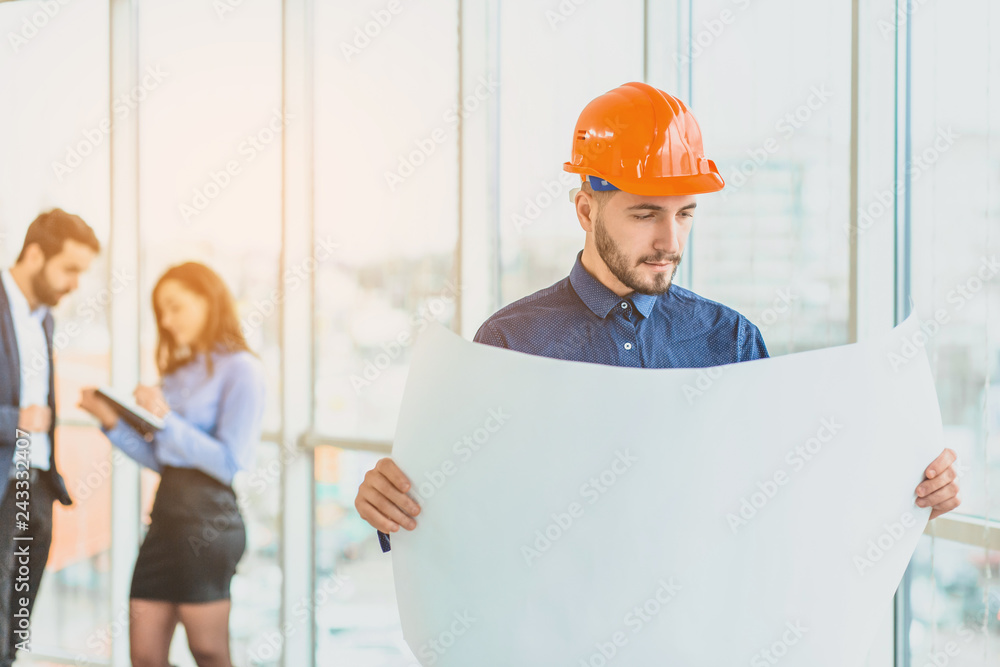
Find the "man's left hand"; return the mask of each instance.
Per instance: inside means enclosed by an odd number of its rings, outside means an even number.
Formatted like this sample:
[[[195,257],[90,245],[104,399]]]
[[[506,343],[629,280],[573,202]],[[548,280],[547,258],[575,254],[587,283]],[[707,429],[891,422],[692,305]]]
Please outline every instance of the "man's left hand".
[[[921,507],[931,507],[932,511],[930,516],[931,520],[960,506],[959,489],[957,482],[957,474],[953,466],[957,456],[953,450],[946,448],[925,470],[924,479],[916,489],[917,500],[916,504]]]

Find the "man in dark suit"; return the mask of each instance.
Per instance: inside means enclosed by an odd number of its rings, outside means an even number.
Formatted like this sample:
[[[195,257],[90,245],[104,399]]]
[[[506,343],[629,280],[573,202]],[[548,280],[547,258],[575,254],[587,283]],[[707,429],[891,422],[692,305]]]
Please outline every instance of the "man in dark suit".
[[[52,504],[55,499],[66,506],[72,503],[56,466],[55,445],[56,416],[53,357],[53,319],[49,309],[78,286],[79,276],[88,268],[101,247],[92,229],[79,217],[56,208],[39,216],[29,226],[21,252],[14,266],[0,273],[0,500],[0,667],[10,667],[18,647],[29,648],[31,644],[29,617],[48,556],[52,530]]]

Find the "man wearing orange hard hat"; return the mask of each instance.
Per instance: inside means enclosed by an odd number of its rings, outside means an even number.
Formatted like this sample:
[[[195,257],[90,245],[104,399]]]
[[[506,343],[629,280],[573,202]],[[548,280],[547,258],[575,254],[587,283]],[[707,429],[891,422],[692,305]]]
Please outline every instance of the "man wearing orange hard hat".
[[[579,117],[573,139],[572,159],[564,164],[564,170],[581,175],[581,187],[572,195],[577,218],[587,237],[568,276],[553,285],[505,306],[485,321],[474,338],[477,342],[548,357],[620,366],[651,368],[706,367],[768,357],[759,329],[737,311],[672,283],[694,221],[695,195],[717,192],[726,185],[714,163],[704,156],[701,131],[693,115],[682,101],[645,83],[631,81],[590,101]],[[361,517],[378,529],[383,551],[389,550],[389,532],[415,529],[419,506],[407,493],[411,483],[390,458],[383,458],[367,473],[354,503]],[[917,505],[932,508],[932,519],[959,506],[953,450],[947,449],[925,469],[925,478],[916,489]]]

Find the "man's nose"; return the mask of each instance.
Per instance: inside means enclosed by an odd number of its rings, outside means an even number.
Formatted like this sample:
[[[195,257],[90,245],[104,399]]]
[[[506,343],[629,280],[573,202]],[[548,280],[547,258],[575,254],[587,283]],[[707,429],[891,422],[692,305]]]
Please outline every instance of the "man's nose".
[[[674,219],[670,218],[663,221],[658,227],[654,246],[659,250],[671,253],[679,253],[681,237],[679,227]]]

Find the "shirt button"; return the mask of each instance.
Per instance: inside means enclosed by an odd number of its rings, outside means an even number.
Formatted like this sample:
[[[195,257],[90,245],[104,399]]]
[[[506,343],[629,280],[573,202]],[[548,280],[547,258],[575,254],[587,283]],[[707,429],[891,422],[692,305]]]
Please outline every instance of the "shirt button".
[[[626,302],[622,302],[620,307],[624,309],[627,308],[627,304]]]
[[[626,350],[630,350],[632,348],[632,344],[630,343],[626,343],[625,342],[624,347]]]

